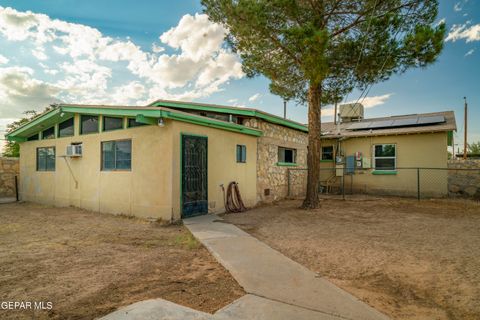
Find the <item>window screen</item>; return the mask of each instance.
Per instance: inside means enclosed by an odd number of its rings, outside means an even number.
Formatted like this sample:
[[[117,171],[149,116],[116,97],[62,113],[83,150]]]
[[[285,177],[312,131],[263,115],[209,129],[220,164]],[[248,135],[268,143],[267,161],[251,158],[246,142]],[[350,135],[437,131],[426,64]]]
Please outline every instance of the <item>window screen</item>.
[[[374,145],[374,160],[375,170],[395,170],[396,166],[396,144],[382,144],[380,145]]]
[[[131,140],[123,140],[119,141],[114,141],[102,142],[102,171],[121,170],[131,170]]]
[[[103,125],[104,131],[109,131],[113,130],[122,129],[123,127],[123,118],[112,117],[108,117],[104,116],[103,119]]]
[[[99,129],[98,126],[98,116],[86,115],[82,115],[81,118],[81,134],[93,133],[97,133]]]
[[[37,148],[37,153],[36,157],[37,163],[37,171],[55,171],[55,147],[40,147],[42,148]]]
[[[278,150],[278,162],[285,163],[296,163],[296,149],[287,148],[281,147],[279,147]]]
[[[333,146],[325,146],[323,147],[322,148],[322,155],[321,159],[324,160],[333,160]]]
[[[55,138],[55,128],[53,127],[47,129],[42,132],[42,139],[51,139]]]
[[[137,120],[133,118],[129,118],[128,121],[128,127],[130,128],[132,127],[136,127],[146,125],[146,124],[135,121]]]
[[[236,159],[238,163],[245,163],[246,161],[246,146],[244,145],[237,145],[236,150]]]
[[[74,134],[74,118],[71,118],[59,124],[59,137],[64,137],[73,136]]]

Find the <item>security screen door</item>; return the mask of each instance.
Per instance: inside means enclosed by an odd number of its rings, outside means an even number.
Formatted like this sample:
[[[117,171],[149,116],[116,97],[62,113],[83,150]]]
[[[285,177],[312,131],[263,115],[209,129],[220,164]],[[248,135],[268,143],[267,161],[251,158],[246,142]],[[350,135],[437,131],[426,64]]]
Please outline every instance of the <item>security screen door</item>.
[[[207,138],[202,136],[182,135],[182,159],[181,164],[182,172],[181,177],[182,181],[181,185],[182,217],[185,218],[208,213],[208,192],[207,157],[208,145]]]

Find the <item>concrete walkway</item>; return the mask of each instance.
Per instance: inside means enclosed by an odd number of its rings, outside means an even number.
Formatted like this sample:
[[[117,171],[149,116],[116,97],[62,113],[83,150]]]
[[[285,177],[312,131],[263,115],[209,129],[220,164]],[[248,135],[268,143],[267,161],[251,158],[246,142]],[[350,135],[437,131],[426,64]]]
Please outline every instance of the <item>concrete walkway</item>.
[[[207,215],[184,220],[185,225],[199,241],[203,243],[207,248],[232,275],[248,294],[226,306],[212,315],[185,307],[160,299],[142,301],[120,309],[102,318],[104,320],[252,320],[346,320],[387,320],[387,317],[309,270],[261,242],[233,225],[222,222],[221,218],[214,215]]]
[[[327,315],[332,319],[346,319],[365,320],[388,319],[386,316],[321,277],[258,240],[233,225],[225,223],[217,216],[211,214],[184,220],[185,225],[199,241],[203,243],[207,248],[232,275],[248,294],[282,304],[284,308],[289,307],[317,313],[318,319],[328,319]],[[301,319],[296,312],[295,319]],[[254,315],[249,315],[249,320]]]

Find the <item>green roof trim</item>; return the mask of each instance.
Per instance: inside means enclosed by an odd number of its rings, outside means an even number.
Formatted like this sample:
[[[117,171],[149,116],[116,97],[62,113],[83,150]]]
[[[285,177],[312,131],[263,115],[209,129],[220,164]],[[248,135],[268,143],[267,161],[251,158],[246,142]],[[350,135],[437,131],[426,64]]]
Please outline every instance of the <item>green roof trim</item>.
[[[372,174],[375,175],[396,175],[397,173],[397,171],[395,170],[376,170],[372,171]]]
[[[233,107],[226,107],[210,105],[206,104],[188,103],[179,102],[171,101],[164,101],[160,100],[151,104],[150,106],[155,107],[162,107],[160,106],[168,107],[184,109],[190,109],[194,110],[207,111],[232,114],[259,118],[268,122],[288,127],[305,132],[308,132],[308,127],[299,123],[289,120],[257,110],[253,109],[245,109]]]
[[[74,105],[60,105],[60,106],[38,117],[19,128],[7,134],[6,138],[11,141],[16,141],[21,142],[26,141],[27,137],[35,133],[50,127],[64,120],[66,114],[70,115],[76,113],[86,115],[121,116],[130,117],[135,117],[137,122],[149,124],[157,124],[157,119],[161,117],[168,119],[200,125],[254,136],[262,136],[263,131],[237,124],[190,114],[175,110],[171,110],[148,108],[128,108],[102,107]]]
[[[62,120],[60,108],[55,108],[35,118],[29,122],[13,131],[6,134],[5,137],[10,141],[14,141],[21,142],[21,138],[26,138],[36,133],[36,132],[44,130],[54,125],[58,122]]]

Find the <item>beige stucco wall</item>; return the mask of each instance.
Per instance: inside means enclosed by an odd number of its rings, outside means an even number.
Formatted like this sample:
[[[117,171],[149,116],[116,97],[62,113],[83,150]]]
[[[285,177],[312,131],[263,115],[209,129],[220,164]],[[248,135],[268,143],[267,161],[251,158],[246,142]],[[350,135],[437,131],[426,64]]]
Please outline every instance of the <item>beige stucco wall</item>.
[[[99,133],[79,135],[79,115],[75,119],[75,135],[70,137],[21,143],[20,172],[20,196],[22,200],[58,206],[74,206],[101,212],[132,215],[170,220],[180,218],[180,138],[181,132],[208,136],[208,195],[211,212],[224,212],[223,194],[219,186],[222,182],[225,186],[231,181],[238,181],[244,202],[248,206],[254,206],[256,202],[256,137],[190,124],[167,120],[164,127],[146,126]],[[101,141],[132,139],[132,164],[131,171],[101,171]],[[56,170],[52,172],[36,171],[36,147],[56,147]],[[80,158],[60,157],[65,154],[66,146],[73,142],[82,142],[84,155]],[[236,144],[243,144],[247,146],[247,163],[236,163]]]
[[[372,175],[373,169],[357,170],[354,175],[345,177],[345,187],[348,192],[351,188],[355,192],[377,193],[412,196],[417,194],[417,169],[404,169],[405,168],[446,168],[448,159],[447,146],[447,133],[418,134],[352,138],[341,141],[340,146],[346,156],[353,155],[357,151],[362,152],[363,157],[367,157],[373,166],[373,145],[378,144],[396,144],[396,156],[397,175]],[[447,170],[420,170],[420,184],[422,196],[439,196],[446,195],[448,190]],[[325,181],[334,174],[334,162],[321,162],[322,174],[321,181]],[[334,140],[324,140],[321,145],[335,145]],[[341,180],[337,178],[336,185],[340,184]]]
[[[78,134],[79,120],[77,115],[75,121],[76,136],[37,141],[21,142],[20,173],[21,171],[20,196],[22,200],[31,201],[58,206],[74,206],[96,211],[111,213],[170,219],[172,212],[172,192],[170,183],[172,175],[172,164],[169,158],[160,155],[170,154],[172,146],[171,132],[169,127],[145,126],[106,132],[82,135]],[[101,141],[132,139],[132,166],[131,171],[101,171]],[[52,172],[42,171],[36,171],[36,148],[54,146],[56,150],[56,170]],[[61,157],[65,154],[66,146],[73,142],[81,142],[83,146],[83,156],[79,158]]]
[[[305,169],[307,165],[307,134],[303,132],[267,122],[257,119],[250,119],[244,122],[244,125],[264,131],[262,137],[258,138],[257,169],[257,201],[266,203],[285,198],[288,196],[288,171],[292,174],[303,174],[307,171],[300,169]],[[281,166],[277,165],[278,159],[278,147],[292,148],[297,150],[296,167],[291,167]],[[270,190],[267,196],[265,190]]]
[[[180,122],[172,122],[173,151],[171,154],[171,161],[174,165],[173,170],[172,191],[173,189],[173,209],[175,217],[180,217],[180,186],[181,182],[180,175],[180,157],[181,151],[180,147],[181,135],[186,134],[199,135],[207,137],[208,141],[208,195],[209,211],[215,213],[224,212],[224,202],[223,193],[220,185],[223,184],[226,190],[229,182],[234,181],[238,182],[242,198],[247,207],[253,207],[256,203],[256,191],[257,137],[201,126]],[[241,144],[246,146],[246,163],[236,163],[236,144]]]

